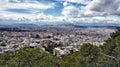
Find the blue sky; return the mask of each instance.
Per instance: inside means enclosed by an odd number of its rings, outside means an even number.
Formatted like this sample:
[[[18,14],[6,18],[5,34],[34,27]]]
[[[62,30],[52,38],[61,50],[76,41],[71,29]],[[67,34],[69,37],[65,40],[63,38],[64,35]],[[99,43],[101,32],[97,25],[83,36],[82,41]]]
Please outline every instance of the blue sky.
[[[76,23],[108,23],[120,24],[120,20],[119,22],[120,16],[120,0],[0,0],[0,20],[4,21],[8,21],[23,22],[29,23],[44,22],[42,23],[50,22],[50,23],[54,22],[59,23],[63,22]]]

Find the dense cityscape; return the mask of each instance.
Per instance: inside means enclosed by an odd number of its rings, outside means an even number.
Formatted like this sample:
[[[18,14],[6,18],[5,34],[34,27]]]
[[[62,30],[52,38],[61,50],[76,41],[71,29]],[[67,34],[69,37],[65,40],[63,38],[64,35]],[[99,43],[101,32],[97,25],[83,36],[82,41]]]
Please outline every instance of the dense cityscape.
[[[53,50],[49,52],[56,56],[59,56],[66,55],[70,54],[79,50],[80,46],[84,44],[84,43],[88,43],[99,46],[100,46],[101,44],[102,46],[105,41],[106,40],[110,37],[110,33],[114,32],[115,30],[116,29],[102,28],[83,28],[71,26],[43,26],[39,27],[25,27],[9,28],[0,28],[1,29],[0,34],[0,53],[4,53],[6,51],[12,51],[12,52],[16,50],[20,50],[21,48],[28,47],[32,48],[37,47],[42,48],[40,49],[46,50],[46,48],[50,48],[50,46],[55,46],[50,50]]]

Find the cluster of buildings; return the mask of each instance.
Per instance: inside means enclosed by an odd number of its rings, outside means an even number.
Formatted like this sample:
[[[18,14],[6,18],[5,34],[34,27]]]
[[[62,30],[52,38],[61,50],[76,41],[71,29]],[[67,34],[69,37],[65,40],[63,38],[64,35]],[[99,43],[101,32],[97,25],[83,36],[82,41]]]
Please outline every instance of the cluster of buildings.
[[[44,50],[46,49],[44,48],[50,48],[47,46],[54,44],[59,44],[59,46],[55,47],[54,47],[53,51],[53,55],[57,56],[66,55],[70,54],[70,53],[78,51],[78,50],[80,47],[80,45],[83,45],[85,43],[90,43],[94,45],[97,45],[98,46],[103,44],[105,39],[106,40],[109,37],[111,32],[115,32],[114,31],[113,29],[101,29],[91,28],[75,29],[69,30],[68,28],[64,28],[68,30],[61,29],[57,30],[55,28],[53,32],[53,29],[45,32],[16,32],[1,31],[0,34],[0,53],[4,53],[6,51],[12,51],[19,50],[24,47],[31,47],[29,48],[39,47]]]

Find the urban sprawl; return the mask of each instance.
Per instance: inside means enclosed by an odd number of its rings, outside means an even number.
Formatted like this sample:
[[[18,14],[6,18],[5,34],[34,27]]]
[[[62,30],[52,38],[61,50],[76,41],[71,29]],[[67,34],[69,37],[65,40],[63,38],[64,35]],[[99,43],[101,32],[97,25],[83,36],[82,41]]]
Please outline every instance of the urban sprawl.
[[[102,28],[83,28],[68,26],[56,26],[58,27],[50,26],[44,26],[42,27],[27,27],[29,28],[24,27],[10,28],[6,28],[8,29],[4,28],[0,29],[0,53],[5,53],[3,52],[9,51],[13,52],[14,51],[19,50],[24,47],[30,47],[31,49],[35,47],[38,47],[44,50],[46,49],[44,48],[50,48],[48,47],[54,45],[52,44],[59,45],[54,48],[53,49],[53,55],[58,56],[67,55],[72,53],[73,52],[77,52],[81,45],[85,44],[83,43],[88,43],[99,46],[99,45],[103,45],[104,41],[108,39],[110,35],[110,33],[114,32],[115,31],[114,29]]]

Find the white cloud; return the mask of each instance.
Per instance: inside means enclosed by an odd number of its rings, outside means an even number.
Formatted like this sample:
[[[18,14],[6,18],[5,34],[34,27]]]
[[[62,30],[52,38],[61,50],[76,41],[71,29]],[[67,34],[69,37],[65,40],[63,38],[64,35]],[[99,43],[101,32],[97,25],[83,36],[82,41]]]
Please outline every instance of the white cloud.
[[[67,1],[63,3],[63,6],[68,6],[68,2]]]
[[[104,24],[105,23],[106,24],[110,24],[111,23],[116,24],[120,24],[119,18],[120,20],[119,16],[114,17],[116,16],[108,16],[104,17],[100,16],[96,16],[94,17],[88,17],[74,18],[66,18],[65,20],[68,22],[72,23],[76,23],[76,22],[80,24],[83,23],[91,23],[95,24],[93,23]]]
[[[64,17],[55,17],[51,15],[45,15],[44,13],[40,13],[36,15],[37,14],[24,14],[14,13],[14,14],[10,12],[1,12],[0,15],[0,19],[2,19],[10,21],[24,22],[34,23],[35,22],[63,22]]]
[[[120,6],[119,3],[120,5],[120,0],[94,0],[88,4],[85,8],[86,11],[85,12],[86,16],[88,14],[89,15],[93,15],[94,17],[94,13],[96,15],[109,15],[113,14],[120,15],[120,8],[119,10]]]
[[[43,11],[49,9],[51,9],[55,7],[55,3],[46,3],[48,4],[39,2],[36,0],[22,0],[24,1],[18,0],[0,0],[0,19],[6,20],[21,21],[35,22],[36,20],[34,19],[38,18],[38,15],[42,13],[35,13],[38,12]],[[30,11],[32,13],[27,14],[23,13],[19,13],[18,11],[18,13],[10,11],[6,11],[10,9],[22,9]],[[46,14],[44,17],[44,21],[46,17],[47,18]],[[43,18],[43,16],[40,17]]]
[[[90,0],[56,0],[59,1],[64,1],[69,2],[76,3],[80,4],[78,3],[87,4],[90,2],[92,1]]]
[[[0,19],[8,20],[12,21],[10,20],[14,21],[21,22],[27,22],[31,23],[38,22],[39,23],[40,22],[47,23],[45,22],[56,23],[67,22],[71,23],[75,23],[76,22],[81,24],[82,23],[96,23],[103,24],[101,23],[106,23],[110,24],[108,23],[120,24],[120,20],[119,22],[120,17],[118,16],[112,16],[114,15],[110,16],[103,17],[101,16],[87,17],[79,17],[81,18],[77,17],[79,18],[75,17],[77,18],[71,17],[67,17],[61,16],[57,17],[50,15],[46,15],[43,13],[37,14],[39,15],[31,14],[32,15],[28,14],[14,14],[7,12],[5,13],[0,13]]]
[[[55,4],[54,3],[46,4],[41,3],[36,1],[31,1],[27,0],[29,1],[25,0],[24,2],[20,2],[19,0],[6,0],[4,1],[0,0],[0,9],[26,9],[30,10],[37,9],[43,9],[44,10],[45,9],[54,8]]]
[[[63,11],[62,9],[62,14],[66,17],[78,17],[79,9],[73,6],[66,6],[68,7],[64,7]]]

